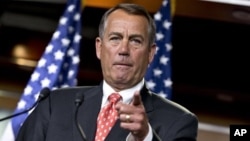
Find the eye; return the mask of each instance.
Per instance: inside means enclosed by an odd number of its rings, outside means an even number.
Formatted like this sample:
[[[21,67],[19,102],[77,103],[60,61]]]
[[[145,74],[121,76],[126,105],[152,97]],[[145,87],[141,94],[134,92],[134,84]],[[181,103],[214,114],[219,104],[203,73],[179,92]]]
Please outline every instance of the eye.
[[[142,41],[141,40],[137,38],[134,38],[130,40],[131,45],[137,47],[141,46],[142,45]]]
[[[109,42],[110,42],[112,46],[116,46],[119,45],[119,44],[121,40],[122,39],[118,36],[112,36],[111,38],[110,36]]]
[[[120,38],[116,36],[112,37],[109,39],[112,41],[118,41]]]

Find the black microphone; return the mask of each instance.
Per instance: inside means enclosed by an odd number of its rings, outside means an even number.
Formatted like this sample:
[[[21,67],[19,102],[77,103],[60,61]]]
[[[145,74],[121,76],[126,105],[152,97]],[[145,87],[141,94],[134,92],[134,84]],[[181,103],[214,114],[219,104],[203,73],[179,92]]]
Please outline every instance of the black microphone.
[[[18,116],[27,112],[34,108],[37,104],[38,106],[38,103],[45,99],[50,93],[50,89],[46,87],[44,88],[40,91],[40,93],[38,99],[30,108],[21,112],[8,116],[1,119],[0,118],[0,122],[5,120],[8,119]]]
[[[84,99],[84,97],[82,93],[78,93],[76,94],[75,103],[76,107],[75,116],[75,123],[82,137],[83,141],[84,141],[88,140],[86,138],[86,136],[81,126],[78,121],[78,115],[77,117],[78,113],[78,110]]]

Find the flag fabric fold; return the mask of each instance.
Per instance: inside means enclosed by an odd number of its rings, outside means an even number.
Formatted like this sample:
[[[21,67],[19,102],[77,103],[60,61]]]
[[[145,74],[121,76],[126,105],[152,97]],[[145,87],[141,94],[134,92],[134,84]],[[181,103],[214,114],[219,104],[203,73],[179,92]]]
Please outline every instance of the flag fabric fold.
[[[36,101],[40,91],[42,88],[47,87],[53,89],[64,87],[68,87],[77,85],[77,76],[78,68],[80,60],[79,54],[81,35],[81,0],[68,0],[65,10],[59,21],[58,26],[51,39],[51,40],[46,47],[44,52],[38,62],[36,67],[33,72],[26,86],[13,114],[18,113],[30,108]],[[30,113],[26,113],[11,119],[2,137],[2,141],[14,141],[22,124]]]
[[[147,87],[151,90],[166,98],[171,99],[172,94],[172,90],[171,69],[171,52],[172,48],[171,39],[171,29],[172,25],[171,20],[171,6],[170,1],[172,0],[163,0],[162,4],[159,10],[154,14],[154,18],[156,26],[156,46],[157,46],[155,55],[153,61],[150,65],[146,73],[145,78]]]

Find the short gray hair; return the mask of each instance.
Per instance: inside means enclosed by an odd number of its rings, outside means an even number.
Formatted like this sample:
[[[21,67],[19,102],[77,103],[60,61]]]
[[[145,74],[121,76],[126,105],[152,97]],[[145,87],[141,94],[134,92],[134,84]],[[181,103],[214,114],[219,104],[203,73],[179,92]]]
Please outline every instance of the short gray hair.
[[[128,14],[139,15],[145,17],[148,21],[149,25],[148,29],[149,39],[149,45],[150,45],[154,44],[155,40],[156,28],[155,23],[151,16],[144,7],[141,6],[136,4],[128,3],[122,3],[120,4],[119,4],[105,12],[101,19],[99,26],[99,37],[103,38],[104,30],[106,21],[109,15],[116,10],[120,9],[128,13]]]

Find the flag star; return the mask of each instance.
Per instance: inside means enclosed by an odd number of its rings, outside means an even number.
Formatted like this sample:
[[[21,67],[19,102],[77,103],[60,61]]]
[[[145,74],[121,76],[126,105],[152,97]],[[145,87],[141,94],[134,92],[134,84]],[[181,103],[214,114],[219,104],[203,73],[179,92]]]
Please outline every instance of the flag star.
[[[75,56],[71,59],[73,59],[73,64],[78,64],[80,61],[79,56]]]
[[[28,85],[24,90],[24,95],[30,95],[33,89],[32,87]]]
[[[147,80],[146,84],[148,88],[153,90],[156,85],[152,80],[148,81]]]
[[[169,60],[169,58],[164,56],[163,54],[160,58],[160,63],[166,65],[167,65],[167,63]]]
[[[156,40],[158,41],[164,38],[164,33],[163,35],[160,31],[160,33],[156,33]]]
[[[168,4],[168,0],[163,0],[162,5],[165,6]]]
[[[24,109],[26,105],[26,101],[25,101],[21,99],[18,103],[17,109]]]
[[[160,49],[159,50],[159,46],[156,46],[156,49],[155,54],[157,54]]]
[[[75,43],[79,43],[81,38],[81,35],[77,34],[74,36],[74,41]]]
[[[74,70],[70,70],[68,74],[68,78],[72,78],[75,72]]]
[[[64,53],[61,51],[59,50],[54,53],[55,60],[62,60],[64,56]]]
[[[61,41],[63,46],[66,47],[70,44],[70,40],[67,38],[63,38]]]
[[[34,98],[37,102],[37,100],[40,94],[39,93],[35,93],[37,94],[34,94]]]
[[[160,21],[162,17],[162,14],[159,12],[158,12],[154,15],[154,19],[157,21]]]
[[[162,70],[161,70],[157,68],[153,70],[154,72],[154,76],[160,77],[161,73],[162,75]]]
[[[169,20],[164,20],[163,26],[165,29],[169,29],[171,25],[171,22],[167,21]]]
[[[162,91],[159,93],[158,93],[161,97],[166,98],[167,98],[167,94]]]
[[[55,86],[51,88],[51,90],[55,90],[59,88],[56,86]]]
[[[172,45],[170,43],[166,43],[165,46],[167,51],[171,51],[172,49]]]
[[[61,25],[65,25],[67,23],[68,19],[69,18],[63,17],[62,17],[59,22]]]
[[[48,66],[48,73],[51,74],[56,73],[58,67],[54,64],[52,64]]]
[[[49,44],[46,48],[45,52],[48,54],[48,53],[52,52],[54,46],[51,44]]]
[[[61,31],[58,31],[54,32],[54,33],[52,37],[54,39],[58,39],[61,33],[59,32]]]
[[[51,81],[46,77],[46,79],[45,77],[42,81],[41,79],[41,82],[42,87],[49,87]]]
[[[70,86],[68,84],[64,84],[60,87],[65,88]]]
[[[71,48],[69,49],[67,54],[69,55],[67,56],[73,56],[75,52],[75,50]]]
[[[78,13],[77,12],[74,16],[74,20],[76,21],[80,20],[81,15]]]
[[[46,59],[42,58],[41,58],[38,63],[38,66],[39,68],[44,67],[47,61]]]
[[[33,81],[33,82],[38,80],[40,76],[40,73],[38,72],[34,72],[31,76],[31,81]]]
[[[170,78],[169,78],[165,80],[164,79],[164,83],[165,87],[170,88],[172,86],[172,82]]]
[[[75,6],[76,5],[71,4],[71,6],[70,4],[67,10],[68,12],[72,12],[74,10]]]

